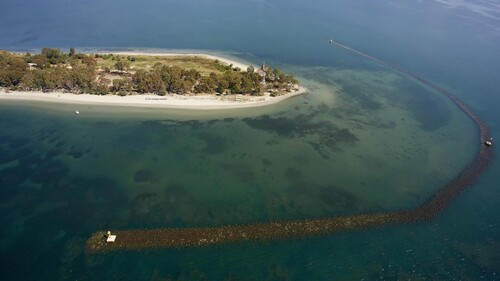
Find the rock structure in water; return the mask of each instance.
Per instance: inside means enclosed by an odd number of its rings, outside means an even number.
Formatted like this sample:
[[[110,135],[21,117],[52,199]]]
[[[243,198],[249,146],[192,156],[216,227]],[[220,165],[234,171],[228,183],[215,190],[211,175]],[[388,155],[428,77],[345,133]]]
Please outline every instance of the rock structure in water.
[[[326,218],[262,223],[245,225],[239,225],[199,228],[173,228],[115,231],[116,239],[115,243],[106,243],[106,231],[100,231],[93,234],[87,241],[87,251],[92,252],[99,252],[113,250],[131,250],[161,248],[175,248],[207,246],[240,241],[264,241],[282,239],[290,239],[330,234],[336,232],[370,228],[391,224],[400,224],[431,220],[445,208],[460,193],[469,187],[479,176],[482,171],[487,167],[493,156],[492,148],[483,144],[491,137],[486,124],[460,100],[450,92],[418,75],[370,56],[344,45],[334,42],[333,44],[415,79],[449,98],[454,103],[478,126],[480,139],[478,142],[479,150],[474,160],[451,181],[445,185],[427,201],[419,207],[407,210]]]

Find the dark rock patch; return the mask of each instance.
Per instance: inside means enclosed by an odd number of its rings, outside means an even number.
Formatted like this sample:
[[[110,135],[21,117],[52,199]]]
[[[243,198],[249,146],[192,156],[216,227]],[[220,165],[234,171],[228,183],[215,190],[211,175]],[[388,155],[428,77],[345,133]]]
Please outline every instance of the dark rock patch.
[[[253,128],[267,131],[275,133],[282,136],[292,136],[293,133],[299,132],[299,128],[298,124],[296,124],[295,120],[283,117],[272,118],[268,115],[263,115],[256,118],[248,118],[242,119],[246,124]]]
[[[33,148],[25,147],[27,148],[23,148],[16,151],[16,156],[20,161],[25,158],[29,157],[33,152]]]
[[[79,149],[74,146],[72,146],[70,150],[66,155],[71,156],[76,159],[81,158],[83,155],[88,153],[88,149],[86,152],[84,149]]]
[[[30,176],[32,170],[28,167],[22,166],[18,166],[14,167],[10,167],[2,170],[0,170],[0,188],[3,189],[7,189],[12,188],[16,186],[25,182]]]
[[[356,136],[350,132],[350,130],[346,128],[339,128],[334,124],[327,120],[313,120],[314,115],[299,115],[293,118],[277,117],[271,117],[268,115],[263,115],[256,118],[246,118],[242,120],[251,127],[275,133],[282,136],[291,138],[302,137],[309,135],[315,135],[320,139],[317,143],[323,147],[334,148],[338,142],[342,142],[352,144],[358,140]]]
[[[304,156],[300,155],[296,155],[294,156],[293,156],[292,160],[298,164],[303,167],[306,166],[308,166],[310,163],[309,159]]]
[[[178,184],[171,184],[166,187],[165,192],[165,197],[168,202],[172,204],[181,201],[192,201],[192,197],[191,195],[187,190],[187,189],[182,186]]]
[[[28,166],[33,166],[35,165],[42,159],[41,154],[37,153],[33,153],[31,154],[21,158],[19,158],[19,162],[21,165]]]
[[[368,207],[365,202],[347,190],[339,188],[333,185],[328,185],[310,184],[303,182],[296,182],[287,189],[294,198],[303,198],[300,200],[295,200],[295,202],[315,202],[315,204],[320,204],[327,210],[336,214],[350,214],[361,211],[366,207]]]
[[[262,164],[266,166],[268,166],[272,163],[271,162],[269,159],[265,158],[262,159]]]
[[[189,126],[192,130],[196,130],[203,126],[204,124],[203,122],[196,120],[189,120],[185,121],[181,121],[175,122],[178,124],[184,126]]]
[[[427,89],[416,83],[412,82],[400,82],[397,87],[407,93],[403,95],[398,95],[399,99],[395,100],[405,109],[409,111],[414,118],[419,122],[422,129],[426,131],[432,131],[447,125],[451,119],[452,114],[445,101],[431,93]]]
[[[46,184],[57,183],[61,179],[68,174],[68,169],[66,165],[59,161],[50,160],[46,160],[38,163],[40,164],[35,168],[33,173],[31,176],[31,180],[38,183],[48,183]]]
[[[69,183],[63,181],[55,184],[47,184],[43,185],[43,189],[48,198],[52,201],[59,202],[65,202],[75,197],[82,196],[85,190],[83,189],[78,189],[74,186]]]
[[[337,209],[341,209],[352,210],[358,205],[359,201],[353,194],[344,189],[341,189],[331,185],[328,186],[321,186],[317,189],[319,189],[319,195],[321,200],[333,208]]]
[[[17,159],[16,151],[3,149],[0,146],[0,164],[8,163],[13,161]]]
[[[52,144],[58,140],[59,140],[59,136],[54,136],[50,138],[49,137],[48,143],[51,144]]]
[[[218,154],[222,153],[226,150],[227,144],[227,142],[225,138],[217,136],[207,133],[202,133],[198,135],[200,139],[202,139],[205,143],[206,144],[204,149],[203,150],[204,153],[211,154]]]
[[[154,171],[143,169],[136,171],[133,178],[136,183],[154,183],[159,181],[159,177]]]
[[[62,141],[57,142],[55,145],[56,148],[59,148],[65,145],[66,143],[67,142],[60,140]]]
[[[285,177],[289,180],[293,182],[298,184],[302,183],[302,172],[292,167],[288,167],[285,172]]]
[[[255,180],[256,176],[252,169],[248,165],[236,164],[230,164],[224,163],[220,165],[224,170],[225,170],[232,174],[235,178],[242,182],[249,182]]]
[[[308,142],[308,143],[323,159],[328,160],[330,159],[330,155],[326,147],[323,145],[319,143],[315,142]]]
[[[0,135],[0,144],[6,144],[10,142],[12,138],[11,136],[5,135]]]
[[[26,145],[30,142],[29,138],[16,138],[14,139],[10,139],[8,147],[14,149],[22,147]]]
[[[45,159],[50,160],[55,157],[59,155],[61,152],[61,150],[59,149],[52,149],[48,151],[45,155]]]
[[[340,128],[342,129],[335,130],[333,133],[333,139],[340,142],[351,143],[351,144],[357,141],[358,141],[358,139],[355,135],[351,133],[349,129],[345,128]]]
[[[382,108],[382,104],[375,99],[377,95],[372,92],[372,89],[367,88],[364,84],[356,82],[345,80],[341,81],[342,88],[345,93],[344,96],[348,98],[353,100],[362,110],[367,111],[376,111]]]

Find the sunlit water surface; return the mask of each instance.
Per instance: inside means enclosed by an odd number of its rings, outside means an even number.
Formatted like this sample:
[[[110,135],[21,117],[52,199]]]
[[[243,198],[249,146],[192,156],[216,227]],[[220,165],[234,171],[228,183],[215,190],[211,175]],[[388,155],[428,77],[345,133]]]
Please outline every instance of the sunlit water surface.
[[[328,45],[325,40],[333,34],[372,54],[415,71],[453,91],[482,116],[494,132],[500,131],[495,121],[500,117],[494,107],[499,70],[491,47],[499,45],[496,19],[482,17],[472,10],[452,10],[436,4],[369,3],[360,0],[337,5],[322,1],[306,7],[296,1],[277,3],[244,1],[164,4],[159,1],[113,3],[115,4],[52,1],[44,8],[37,2],[17,1],[6,4],[19,16],[22,2],[30,4],[22,14],[29,23],[17,21],[2,11],[0,41],[2,48],[28,50],[43,46],[81,46],[87,50],[134,47],[200,49],[258,64],[263,60],[295,73],[308,90],[306,94],[263,108],[216,111],[195,111],[52,104],[2,101],[0,107],[0,274],[3,280],[326,280],[468,280],[499,280],[500,258],[500,228],[498,224],[498,160],[493,163],[476,184],[433,221],[337,234],[300,240],[237,243],[214,247],[86,254],[85,241],[95,231],[109,229],[209,226],[344,215],[406,209],[420,205],[471,161],[477,149],[477,130],[472,122],[447,99],[409,79]],[[431,26],[410,24],[412,18]],[[186,17],[180,17],[178,12],[190,8]],[[459,19],[465,22],[460,28],[454,26]],[[120,20],[124,25],[109,25]]]

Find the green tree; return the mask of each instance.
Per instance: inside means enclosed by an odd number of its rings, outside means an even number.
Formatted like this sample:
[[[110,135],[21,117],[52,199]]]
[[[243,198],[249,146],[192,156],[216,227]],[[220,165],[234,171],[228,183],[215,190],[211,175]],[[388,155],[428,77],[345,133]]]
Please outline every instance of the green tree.
[[[41,69],[50,67],[51,65],[48,58],[46,56],[42,55],[34,55],[31,60],[35,65],[35,67]]]
[[[120,71],[121,72],[126,72],[129,68],[130,66],[130,62],[128,61],[124,61],[120,60],[116,62],[114,66],[116,70]]]
[[[241,77],[242,77],[238,72],[230,71],[226,71],[223,75],[222,79],[226,81],[227,85],[227,89],[230,93],[234,94],[238,94],[242,93],[241,81]]]
[[[96,71],[94,67],[90,67],[82,64],[75,67],[70,71],[71,78],[76,87],[77,90],[82,93],[91,92],[93,86],[93,82],[97,79],[97,75]]]
[[[124,78],[120,79],[117,79],[113,80],[112,84],[111,91],[117,93],[128,93],[132,91],[133,90],[132,81],[129,79],[131,78]]]
[[[273,76],[274,76],[276,80],[283,82],[285,79],[285,75],[281,70],[281,69],[277,68],[277,67],[273,69]]]
[[[110,93],[110,89],[109,85],[111,82],[109,79],[105,78],[101,78],[97,81],[94,81],[93,85],[92,83],[92,93],[98,95],[106,95]]]
[[[138,70],[132,77],[133,84],[137,92],[142,93],[148,93],[165,94],[166,90],[166,85],[162,79],[161,74],[153,71]]]
[[[59,49],[53,48],[44,48],[41,50],[41,54],[46,57],[51,64],[65,63],[66,57],[63,52]]]
[[[3,51],[0,55],[0,86],[17,86],[21,82],[22,78],[28,70],[28,65],[25,60],[19,57],[9,54]]]
[[[97,64],[97,62],[95,58],[91,56],[87,55],[88,56],[84,56],[82,60],[82,63],[90,67],[95,68]]]

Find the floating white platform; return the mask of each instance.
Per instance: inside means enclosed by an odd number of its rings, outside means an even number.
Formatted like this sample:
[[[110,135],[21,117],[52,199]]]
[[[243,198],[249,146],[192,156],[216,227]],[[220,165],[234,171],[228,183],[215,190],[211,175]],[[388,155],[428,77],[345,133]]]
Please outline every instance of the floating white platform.
[[[106,242],[108,243],[112,243],[115,242],[117,235],[112,235],[110,231],[108,231],[106,236],[107,236]]]

